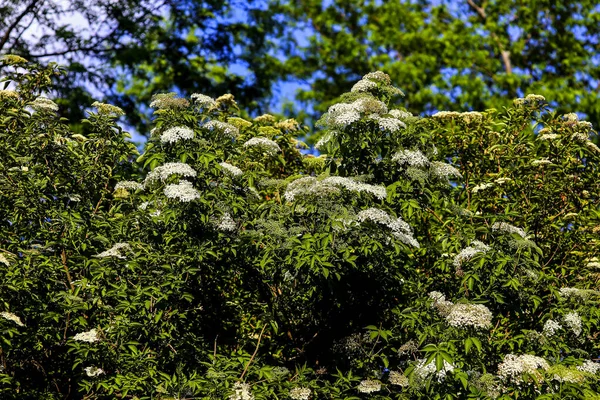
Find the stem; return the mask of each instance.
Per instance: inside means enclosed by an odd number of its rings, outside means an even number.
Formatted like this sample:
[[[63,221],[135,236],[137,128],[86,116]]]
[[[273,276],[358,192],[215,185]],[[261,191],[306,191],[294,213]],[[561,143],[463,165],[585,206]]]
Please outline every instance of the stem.
[[[240,377],[240,379],[241,381],[244,377],[249,367],[256,355],[257,354],[261,339],[264,332],[266,328],[266,325],[264,325],[259,336],[257,344],[253,354],[252,355],[249,361]]]

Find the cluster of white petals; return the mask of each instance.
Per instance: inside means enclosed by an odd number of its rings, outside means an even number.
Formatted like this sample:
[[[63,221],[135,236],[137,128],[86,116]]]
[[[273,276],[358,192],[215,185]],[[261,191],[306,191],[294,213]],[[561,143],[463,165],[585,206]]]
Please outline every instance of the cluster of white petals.
[[[225,213],[218,222],[217,227],[219,230],[231,232],[236,230],[237,226],[235,222],[229,213]]]
[[[398,119],[403,120],[413,117],[413,115],[409,112],[395,109],[389,111],[389,114]]]
[[[401,164],[407,164],[414,167],[425,167],[429,162],[428,158],[419,150],[410,150],[406,149],[398,152],[392,156],[392,161],[397,162]]]
[[[21,320],[19,317],[12,313],[8,312],[0,312],[0,317],[13,322],[19,326],[25,326],[25,325]]]
[[[114,189],[116,190],[120,189],[131,190],[142,190],[144,189],[144,185],[134,181],[121,181],[116,184]]]
[[[492,230],[495,231],[499,231],[506,232],[511,234],[515,233],[524,238],[526,237],[526,232],[521,228],[516,227],[508,223],[504,222],[497,222],[492,225]]]
[[[556,332],[557,332],[562,329],[562,326],[556,321],[552,319],[548,319],[545,323],[543,329],[543,334],[548,337],[550,337],[556,334]]]
[[[372,185],[356,181],[350,178],[334,176],[328,177],[320,181],[313,177],[304,177],[291,182],[287,187],[284,196],[285,200],[290,202],[294,201],[297,197],[306,196],[311,196],[320,197],[338,194],[340,187],[352,192],[364,192],[372,195],[379,199],[385,199],[387,196],[387,191],[385,187],[376,185]]]
[[[31,104],[31,106],[34,110],[39,111],[50,111],[57,112],[59,109],[58,105],[54,102],[48,98],[44,96],[38,96]]]
[[[360,393],[372,393],[377,392],[381,390],[381,382],[374,380],[366,379],[368,380],[362,380],[358,386],[357,389]]]
[[[6,257],[5,257],[3,253],[2,255],[0,252],[0,263],[5,264],[3,265],[9,266],[10,264],[10,263]]]
[[[399,119],[382,117],[383,118],[377,118],[377,122],[379,126],[379,128],[385,131],[392,132],[396,132],[402,129],[406,129],[406,124],[400,120]]]
[[[218,164],[232,176],[239,176],[243,174],[243,172],[241,169],[226,162],[222,162]]]
[[[102,374],[104,374],[104,370],[100,369],[102,368],[91,366],[89,366],[83,369],[85,370],[87,376],[92,377],[96,377]]]
[[[446,179],[450,177],[462,178],[462,175],[458,169],[451,165],[447,163],[436,161],[432,161],[430,167],[431,174],[437,177],[442,179]]]
[[[194,103],[202,107],[209,108],[215,106],[216,102],[212,97],[202,94],[199,93],[195,93],[191,95],[191,99],[192,99]]]
[[[315,147],[317,150],[321,150],[325,144],[326,144],[334,138],[337,133],[336,131],[331,131],[327,133],[315,144]]]
[[[165,187],[164,192],[165,196],[173,199],[177,199],[182,202],[189,202],[199,198],[200,194],[193,186],[191,182],[185,180],[181,180],[178,184],[170,184]]]
[[[350,103],[338,103],[331,106],[323,117],[322,120],[327,127],[341,129],[350,125],[359,120],[363,114],[371,115],[372,114],[386,114],[388,110],[386,104],[370,96],[364,96]]]
[[[280,146],[274,141],[264,137],[254,137],[245,142],[243,146],[247,148],[251,147],[252,148],[257,148],[270,155],[278,154],[281,150]]]
[[[409,384],[409,379],[403,374],[397,371],[391,371],[388,378],[390,384],[399,386],[403,387],[407,387]]]
[[[239,129],[235,126],[231,124],[224,122],[216,120],[211,120],[203,125],[204,128],[211,131],[217,131],[230,138],[236,138],[239,134]]]
[[[582,322],[581,318],[578,313],[574,311],[567,314],[563,317],[563,321],[565,325],[569,327],[573,332],[575,336],[579,336],[581,334],[582,330]]]
[[[96,342],[100,340],[97,334],[97,330],[95,329],[91,329],[90,331],[79,333],[74,336],[73,339],[77,341],[92,343]]]
[[[559,288],[559,293],[562,298],[567,299],[572,298],[576,299],[585,300],[594,294],[597,294],[598,292],[591,290],[567,287]]]
[[[452,306],[449,312],[446,316],[446,320],[450,326],[461,328],[467,327],[482,328],[489,328],[491,325],[492,314],[486,306],[481,304],[473,304],[457,303]]]
[[[250,385],[240,382],[236,382],[233,387],[233,393],[229,396],[228,400],[254,400],[254,396],[252,394],[250,390]]]
[[[456,267],[460,267],[463,263],[470,260],[476,255],[481,253],[485,253],[490,250],[490,247],[481,242],[477,240],[471,241],[471,245],[465,248],[458,253],[454,258],[453,263]]]
[[[178,175],[186,177],[196,177],[197,173],[190,165],[184,163],[178,162],[169,162],[155,168],[148,174],[144,182],[146,184],[157,180],[164,181],[172,175]]]
[[[526,354],[518,356],[511,354],[506,354],[503,361],[498,367],[498,375],[503,379],[516,382],[520,381],[521,375],[526,373],[529,374],[537,374],[539,368],[540,369],[548,370],[550,367],[547,361],[543,358],[532,355]]]
[[[552,164],[552,162],[550,159],[546,158],[540,158],[542,159],[538,159],[531,161],[531,165],[536,166]]]
[[[369,92],[377,88],[377,83],[372,80],[368,79],[361,79],[351,88],[351,92]]]
[[[585,360],[582,365],[578,366],[577,369],[583,372],[589,373],[592,374],[597,374],[600,370],[600,363],[589,360]]]
[[[358,213],[357,218],[359,222],[370,221],[387,227],[391,230],[393,235],[404,243],[419,248],[420,246],[418,242],[413,236],[413,233],[410,225],[400,218],[394,218],[383,210],[375,208],[369,208]]]
[[[312,392],[310,388],[300,387],[296,387],[292,389],[291,388],[289,395],[291,399],[296,400],[309,400],[310,397]]]
[[[349,191],[358,193],[363,192],[368,193],[372,195],[381,200],[385,199],[387,196],[387,190],[384,186],[367,184],[346,177],[332,176],[328,177],[321,181],[323,184],[327,184],[342,187]]]
[[[160,139],[162,143],[175,143],[181,140],[186,140],[193,139],[194,135],[194,131],[192,129],[185,127],[182,126],[178,127],[173,127],[168,129],[161,135]]]
[[[473,187],[472,192],[472,193],[476,193],[490,188],[494,186],[494,183],[483,183]]]
[[[127,253],[133,252],[131,246],[127,243],[117,243],[109,249],[94,256],[94,257],[99,258],[104,258],[113,257],[121,259],[125,259]]]
[[[443,361],[443,365],[441,370],[437,371],[436,365],[434,360],[426,364],[426,359],[420,359],[415,366],[413,373],[415,377],[421,380],[424,380],[432,376],[436,378],[440,382],[446,378],[446,375],[454,370],[454,366],[445,360]]]

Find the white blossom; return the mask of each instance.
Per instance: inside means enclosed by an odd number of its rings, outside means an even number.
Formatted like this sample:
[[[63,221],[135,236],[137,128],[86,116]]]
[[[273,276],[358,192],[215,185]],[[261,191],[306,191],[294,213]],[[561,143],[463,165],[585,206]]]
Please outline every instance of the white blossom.
[[[377,199],[385,199],[387,196],[387,191],[385,187],[381,186],[372,185],[356,181],[346,177],[332,176],[334,177],[328,177],[320,181],[313,177],[304,177],[291,182],[286,189],[284,197],[287,201],[294,201],[299,196],[306,196],[308,195],[320,197],[330,195],[334,195],[339,193],[339,186],[349,191],[356,192],[365,192],[375,196]]]
[[[409,384],[409,379],[403,374],[399,372],[395,371],[391,371],[388,378],[390,384],[399,386],[403,387],[407,387]]]
[[[10,264],[10,263],[6,257],[5,256],[5,255],[0,253],[0,263],[5,264],[7,266],[11,265]]]
[[[390,110],[389,113],[390,114],[394,117],[398,119],[402,120],[413,117],[413,115],[409,112],[404,111],[395,109],[394,110]]]
[[[207,108],[215,106],[216,102],[212,97],[203,94],[195,93],[191,95],[191,98],[195,104],[199,105],[199,106]]]
[[[481,304],[471,304],[457,303],[452,306],[449,313],[446,316],[446,320],[450,326],[461,328],[469,326],[476,328],[489,328],[491,325],[492,314],[486,306]]]
[[[525,373],[530,374],[538,374],[537,370],[540,369],[548,370],[550,367],[547,361],[540,357],[532,355],[526,354],[518,356],[511,354],[506,354],[503,361],[498,367],[498,375],[503,379],[517,382],[520,381],[521,375]]]
[[[415,377],[421,380],[425,380],[431,376],[435,376],[439,383],[446,378],[447,373],[454,371],[454,366],[445,360],[443,361],[443,365],[441,370],[437,371],[435,360],[433,360],[426,365],[426,359],[420,359],[415,366],[413,373]]]
[[[119,181],[115,186],[115,191],[119,189],[134,190],[143,190],[144,186],[141,184],[137,182],[133,181]]]
[[[382,117],[377,120],[380,129],[391,132],[395,132],[400,130],[406,128],[406,124],[403,122],[397,119],[393,118],[388,118]]]
[[[354,192],[365,192],[373,195],[377,198],[381,200],[385,199],[387,196],[387,190],[384,186],[376,185],[372,185],[356,181],[352,179],[345,177],[333,176],[325,178],[322,182],[328,184],[344,187],[346,190]]]
[[[545,323],[543,329],[543,334],[548,337],[550,337],[556,334],[556,332],[562,329],[562,326],[556,321],[552,319],[548,319]]]
[[[589,360],[585,360],[582,365],[581,365],[576,368],[580,371],[585,372],[591,374],[597,374],[600,370],[600,363]]]
[[[21,320],[19,317],[12,313],[8,312],[0,312],[0,316],[5,319],[13,322],[19,326],[25,326],[25,325]]]
[[[327,144],[331,139],[335,137],[336,133],[335,131],[331,131],[326,134],[315,144],[315,148],[319,150],[321,150],[325,144]]]
[[[516,227],[508,223],[504,222],[497,222],[492,225],[492,230],[495,231],[501,231],[505,232],[510,233],[510,234],[515,233],[524,238],[526,237],[526,232],[521,228]]]
[[[192,167],[187,164],[179,162],[169,162],[155,168],[148,174],[144,182],[146,184],[157,180],[164,181],[172,175],[180,175],[186,177],[196,177],[197,173]]]
[[[565,324],[567,326],[572,330],[575,336],[579,336],[581,334],[582,330],[582,322],[581,318],[577,312],[570,312],[563,317],[563,321]]]
[[[482,183],[484,184],[480,184],[473,187],[472,192],[475,193],[490,188],[494,186],[494,183]]]
[[[239,134],[239,129],[233,125],[228,123],[216,120],[211,120],[203,125],[203,127],[211,131],[218,131],[223,134],[227,137],[232,138],[236,138]]]
[[[461,116],[460,115],[460,113],[452,111],[439,111],[432,115],[433,118],[440,119],[449,119],[453,118]]]
[[[598,292],[594,292],[596,291],[568,287],[564,287],[559,289],[560,296],[566,299],[573,298],[577,298],[581,300],[585,300],[589,298],[593,294]]]
[[[218,224],[217,223],[217,228],[220,230],[229,232],[234,231],[238,228],[235,222],[229,213],[225,213],[221,218]]]
[[[92,366],[89,366],[83,369],[85,370],[87,376],[92,377],[96,377],[102,374],[104,374],[104,370],[103,370],[100,368]]]
[[[200,198],[200,193],[194,188],[192,183],[186,180],[182,180],[177,184],[170,184],[165,187],[164,192],[165,196],[169,198],[176,199],[182,202],[189,202],[194,200]]]
[[[531,161],[531,164],[534,166],[538,166],[543,165],[552,164],[552,162],[550,159],[546,158],[540,158],[542,159],[538,159]]]
[[[419,150],[402,150],[393,155],[392,160],[401,164],[407,164],[414,167],[425,167],[429,162],[426,156]]]
[[[264,152],[270,155],[273,155],[281,151],[280,147],[277,143],[272,140],[262,137],[254,137],[244,143],[243,146],[247,148],[251,147],[255,147],[260,149]]]
[[[239,168],[232,165],[226,162],[222,162],[218,164],[226,171],[233,176],[239,176],[243,174],[243,171]]]
[[[228,400],[254,400],[254,397],[250,391],[250,385],[240,382],[236,382],[233,387],[233,393],[229,396]]]
[[[377,88],[377,83],[372,80],[366,79],[361,79],[351,88],[351,92],[369,92],[372,90]]]
[[[133,252],[131,246],[127,243],[117,243],[109,249],[94,256],[94,257],[98,258],[102,258],[115,257],[121,259],[125,259],[127,253]]]
[[[322,120],[325,125],[331,128],[344,128],[359,120],[362,114],[387,114],[387,105],[371,96],[364,96],[350,103],[338,103],[330,106],[327,112],[323,117]]]
[[[194,135],[194,131],[192,129],[185,127],[182,126],[178,127],[172,127],[167,130],[162,134],[160,139],[162,143],[175,143],[181,140],[186,140],[193,139]]]
[[[289,395],[291,399],[296,400],[309,400],[310,397],[312,392],[310,388],[300,387],[296,387],[292,389],[291,388]]]
[[[365,80],[373,80],[381,82],[387,85],[391,84],[391,79],[389,75],[381,71],[377,71],[373,72],[370,72],[364,75],[362,79]]]
[[[81,341],[85,342],[92,343],[96,342],[100,340],[98,336],[97,335],[97,330],[95,329],[91,329],[90,331],[79,333],[74,336],[73,339],[77,341]]]
[[[31,106],[34,110],[39,111],[50,111],[57,112],[59,109],[58,105],[54,102],[48,98],[44,96],[38,96],[31,104]]]
[[[549,133],[545,133],[543,134],[538,136],[538,139],[541,140],[554,140],[560,138],[560,135],[558,134]]]
[[[362,380],[359,385],[358,384],[357,390],[362,393],[372,393],[377,392],[381,390],[381,382],[374,380],[366,379],[368,380]]]
[[[474,240],[471,245],[463,249],[460,253],[454,257],[453,263],[456,267],[460,267],[464,262],[468,261],[476,255],[480,253],[485,253],[490,250],[490,247],[481,242],[477,240]]]
[[[369,208],[358,213],[357,218],[359,222],[369,221],[386,226],[392,231],[392,234],[404,243],[419,248],[420,246],[416,239],[413,236],[412,230],[409,224],[402,220],[400,217],[394,218],[384,211],[376,208]]]
[[[444,178],[453,177],[462,178],[462,175],[458,169],[447,163],[435,161],[432,161],[430,167],[430,171],[431,169],[432,174],[440,178]]]

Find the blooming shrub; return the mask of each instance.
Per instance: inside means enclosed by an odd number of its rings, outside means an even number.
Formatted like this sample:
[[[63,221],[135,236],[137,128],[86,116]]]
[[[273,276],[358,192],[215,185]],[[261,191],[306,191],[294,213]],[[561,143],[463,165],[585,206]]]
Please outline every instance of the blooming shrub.
[[[59,103],[39,96],[48,89],[48,76],[61,70],[20,63],[8,77],[14,87],[0,92],[0,267],[5,278],[0,286],[0,393],[3,398],[271,399],[592,398],[598,395],[598,251],[599,217],[598,150],[588,137],[593,127],[574,116],[554,116],[539,96],[527,96],[505,111],[442,113],[422,119],[394,107],[394,98],[402,94],[382,72],[369,73],[321,118],[321,158],[303,154],[299,137],[308,133],[295,122],[265,115],[249,120],[242,118],[232,95],[213,98],[199,94],[183,100],[174,94],[157,94],[153,100],[155,129],[141,156],[115,121],[122,111],[97,102],[76,134],[58,118]]]

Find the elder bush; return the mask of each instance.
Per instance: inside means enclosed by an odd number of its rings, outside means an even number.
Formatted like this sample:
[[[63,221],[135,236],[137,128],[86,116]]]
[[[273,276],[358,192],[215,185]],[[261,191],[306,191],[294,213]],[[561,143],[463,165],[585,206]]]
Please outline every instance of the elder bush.
[[[57,115],[58,105],[45,97],[50,75],[61,72],[55,65],[46,70],[10,55],[2,60],[12,65],[11,88],[0,91],[0,264],[4,278],[0,287],[1,312],[0,389],[3,398],[274,399],[541,398],[593,398],[598,396],[598,246],[599,220],[598,149],[590,140],[591,126],[574,115],[558,116],[549,111],[543,98],[533,95],[515,101],[513,109],[460,113],[441,112],[425,119],[394,108],[394,97],[402,94],[382,72],[369,73],[319,121],[321,156],[304,155],[299,137],[312,134],[292,120],[266,115],[244,120],[230,94],[214,99],[198,93],[185,100],[173,94],[157,94],[150,105],[155,109],[154,131],[141,157],[116,122],[122,110],[96,102],[76,134]]]

